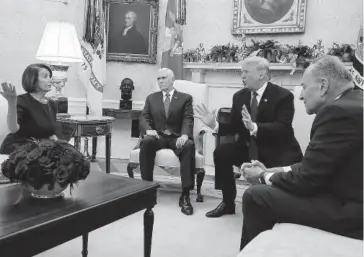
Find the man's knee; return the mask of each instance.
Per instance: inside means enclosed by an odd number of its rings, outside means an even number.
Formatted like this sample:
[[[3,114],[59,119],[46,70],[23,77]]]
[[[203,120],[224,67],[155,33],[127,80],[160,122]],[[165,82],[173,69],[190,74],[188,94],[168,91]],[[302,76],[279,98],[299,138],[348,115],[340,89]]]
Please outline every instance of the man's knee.
[[[267,206],[269,202],[269,187],[271,186],[263,185],[253,185],[248,188],[244,193],[242,199],[243,212],[245,211],[249,211],[249,206],[254,205]]]
[[[143,148],[153,146],[155,146],[157,142],[157,138],[153,136],[145,135],[147,136],[144,136],[141,142],[141,146],[139,147]]]
[[[183,146],[183,149],[189,150],[193,150],[194,152],[195,148],[195,145],[193,141],[189,139],[188,139]]]

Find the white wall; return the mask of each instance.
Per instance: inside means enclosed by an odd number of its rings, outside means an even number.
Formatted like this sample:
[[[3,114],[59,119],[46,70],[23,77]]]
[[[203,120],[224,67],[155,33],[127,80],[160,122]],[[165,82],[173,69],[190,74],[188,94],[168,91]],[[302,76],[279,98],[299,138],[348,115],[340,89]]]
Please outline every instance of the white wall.
[[[58,2],[53,2],[45,0],[1,0],[0,7],[0,80],[8,79],[20,88],[20,80],[22,72],[27,65],[36,61],[35,56],[46,22],[56,20],[62,20],[74,23],[80,38],[83,32],[84,6],[84,0],[68,0],[68,6]],[[363,6],[362,0],[309,0],[307,6],[306,32],[302,34],[280,34],[268,36],[248,36],[261,40],[273,37],[282,43],[297,44],[299,39],[306,44],[312,44],[321,38],[326,46],[331,46],[333,42],[355,44],[359,27],[363,16],[362,12]],[[231,33],[233,6],[233,0],[187,0],[187,24],[184,30],[184,43],[185,49],[197,47],[199,43],[203,43],[206,49],[214,45],[227,43],[235,40]],[[117,62],[108,62],[107,67],[107,83],[104,93],[106,99],[120,100],[119,86],[122,79],[128,76],[134,80],[136,88],[133,92],[133,101],[144,101],[145,97],[152,91],[155,81],[155,73],[160,66],[161,58],[161,46],[164,33],[164,22],[167,0],[160,0],[159,7],[159,23],[157,64],[148,64]],[[70,70],[68,85],[65,90],[65,95],[73,97],[85,97],[85,92],[78,78],[78,69],[74,68]]]
[[[9,0],[0,0],[0,81],[7,80],[15,84],[18,92],[22,92],[21,81],[21,77],[24,70],[31,63],[39,62],[35,57],[46,23],[50,21],[56,21],[61,20],[69,22],[75,25],[78,35],[82,35],[83,26],[84,0],[70,1],[68,5],[56,2],[52,2],[44,0],[23,0],[19,1]],[[84,97],[85,93],[84,89],[81,85],[77,75],[77,67],[72,67],[69,71],[68,83],[65,89],[65,95],[76,97]]]
[[[359,27],[363,19],[363,0],[351,0],[347,1],[341,0],[307,0],[306,30],[304,34],[280,34],[248,36],[248,38],[263,40],[273,38],[282,43],[293,44],[297,44],[300,39],[305,44],[311,45],[321,38],[326,47],[330,47],[333,42],[342,43],[349,43],[356,44]],[[233,11],[233,0],[189,0],[187,3],[188,12],[187,13],[187,24],[184,30],[184,43],[185,49],[196,48],[199,43],[203,43],[206,50],[217,44],[226,44],[230,42],[236,42],[234,37],[231,34]]]

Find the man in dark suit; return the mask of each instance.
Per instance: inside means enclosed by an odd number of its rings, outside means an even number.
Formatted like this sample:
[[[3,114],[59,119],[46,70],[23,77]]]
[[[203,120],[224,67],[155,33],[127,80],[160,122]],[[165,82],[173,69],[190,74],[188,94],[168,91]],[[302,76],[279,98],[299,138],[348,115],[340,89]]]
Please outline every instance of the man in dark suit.
[[[128,11],[125,16],[125,26],[123,30],[109,40],[109,52],[116,53],[139,54],[147,54],[148,50],[143,36],[137,29],[136,27],[137,15],[132,11]]]
[[[263,231],[270,229],[278,222],[294,223],[313,227],[346,236],[361,239],[363,238],[363,92],[355,90],[350,73],[337,57],[329,56],[324,56],[313,62],[306,70],[302,78],[302,91],[299,99],[304,101],[307,113],[316,115],[312,125],[310,141],[302,161],[287,167],[266,168],[260,162],[246,163],[242,164],[242,172],[246,179],[254,181],[259,180],[262,185],[255,185],[246,190],[243,196],[243,224],[241,244],[241,250],[256,236]]]
[[[175,90],[174,87],[174,74],[171,69],[164,68],[159,70],[158,75],[158,84],[161,91],[153,93],[147,97],[143,111],[140,118],[140,130],[143,137],[140,149],[140,166],[142,179],[152,181],[153,177],[154,160],[157,151],[164,148],[168,148],[173,150],[180,160],[180,169],[183,193],[180,198],[179,203],[182,212],[187,215],[193,214],[193,208],[190,202],[189,192],[194,186],[195,150],[195,146],[193,140],[193,130],[194,122],[192,102],[192,96]]]
[[[288,90],[268,82],[269,78],[269,64],[266,59],[259,57],[252,57],[245,59],[242,63],[242,81],[245,87],[234,94],[233,98],[230,123],[226,132],[228,134],[238,134],[238,142],[219,145],[214,152],[215,176],[215,189],[222,189],[223,200],[216,208],[205,215],[208,217],[219,217],[225,214],[235,214],[235,209],[236,187],[233,170],[233,165],[240,167],[241,164],[250,160],[259,160],[264,163],[267,167],[273,167],[279,165],[288,165],[301,160],[302,154],[300,147],[294,136],[293,128],[291,124],[293,119],[294,111],[293,94]],[[204,106],[196,106],[196,117],[201,119],[206,125],[212,128],[216,127],[215,115],[207,110]]]

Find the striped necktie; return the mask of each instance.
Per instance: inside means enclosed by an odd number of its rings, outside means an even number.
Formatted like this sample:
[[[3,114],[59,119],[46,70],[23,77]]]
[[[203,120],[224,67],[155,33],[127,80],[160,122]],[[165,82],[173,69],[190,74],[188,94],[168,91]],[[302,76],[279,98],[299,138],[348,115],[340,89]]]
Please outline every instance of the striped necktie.
[[[170,104],[170,95],[171,94],[167,93],[165,95],[164,105],[166,117],[168,117],[168,115]]]
[[[251,118],[253,122],[255,122],[257,117],[258,105],[257,97],[258,93],[254,91],[253,93],[253,97],[251,103]]]
[[[250,160],[258,160],[258,149],[256,141],[256,138],[253,136],[250,137],[249,148],[249,156]],[[257,94],[258,96],[257,92],[253,92],[253,97],[251,101],[251,120],[254,122],[256,122],[258,107]]]

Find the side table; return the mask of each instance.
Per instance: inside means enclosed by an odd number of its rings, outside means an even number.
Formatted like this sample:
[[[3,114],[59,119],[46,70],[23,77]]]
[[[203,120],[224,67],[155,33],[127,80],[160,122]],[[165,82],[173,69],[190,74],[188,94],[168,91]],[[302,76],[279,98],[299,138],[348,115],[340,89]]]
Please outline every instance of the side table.
[[[142,110],[127,110],[108,108],[103,108],[103,115],[108,116],[114,117],[116,119],[122,119],[131,120],[132,124],[131,129],[131,137],[139,137],[139,118],[142,112]]]
[[[88,150],[87,152],[88,145],[88,141],[87,137],[92,137],[93,144],[92,145],[92,152],[91,161],[95,160],[96,157],[97,139],[98,136],[105,136],[106,148],[106,172],[110,173],[111,144],[112,125],[114,118],[112,117],[104,116],[80,115],[72,115],[69,117],[57,117],[57,121],[62,125],[70,125],[74,127],[74,131],[72,137],[74,137],[74,145],[76,149],[80,150],[81,137],[85,137],[85,151],[88,156]]]

